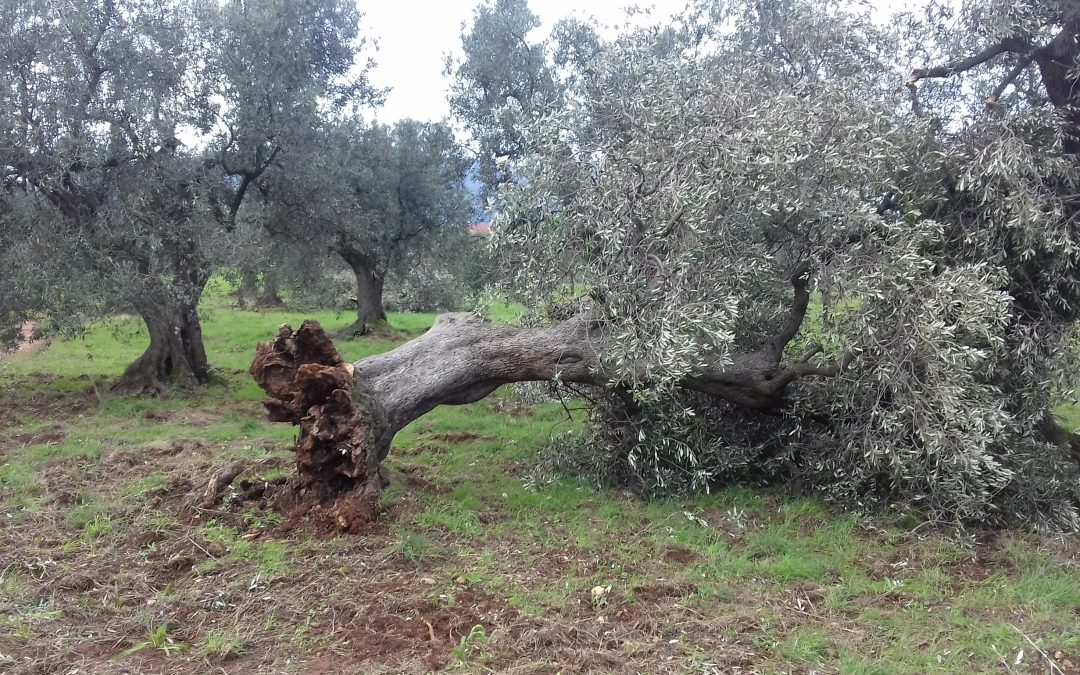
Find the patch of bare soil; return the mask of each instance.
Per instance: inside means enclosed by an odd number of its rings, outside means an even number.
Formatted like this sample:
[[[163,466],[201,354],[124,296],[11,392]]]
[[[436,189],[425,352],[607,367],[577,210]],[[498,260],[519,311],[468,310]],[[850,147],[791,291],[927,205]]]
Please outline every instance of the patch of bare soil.
[[[8,435],[0,435],[0,459],[4,456],[7,451],[27,446],[34,446],[61,442],[67,434],[62,427],[55,426],[32,433],[23,433]]]
[[[424,468],[413,465],[406,465],[397,467],[396,475],[391,475],[391,480],[399,480],[412,491],[430,494],[446,494],[452,491],[450,487],[436,480],[432,480],[423,475],[425,472]]]
[[[85,390],[77,392],[44,390],[40,385],[45,385],[57,379],[53,376],[42,374],[27,375],[25,380],[0,389],[0,424],[17,423],[20,418],[43,418],[55,420],[62,420],[77,416],[87,410],[100,406],[101,402],[100,394],[92,385]]]
[[[696,552],[686,547],[675,544],[670,544],[665,547],[661,553],[661,559],[666,562],[682,565],[689,565],[697,563],[703,560],[702,556]]]
[[[636,602],[655,604],[665,604],[673,599],[677,599],[693,593],[696,589],[694,585],[686,583],[662,582],[658,582],[650,584],[633,587],[634,598]]]
[[[38,351],[48,345],[48,340],[35,337],[36,323],[31,321],[22,324],[19,331],[19,340],[14,350],[8,351],[0,350],[0,360],[7,358],[14,358],[29,355]]]
[[[179,423],[194,427],[202,427],[209,426],[215,423],[217,417],[209,412],[195,409],[196,410],[150,410],[143,413],[142,419],[155,423]]]
[[[348,638],[355,657],[388,665],[420,659],[429,669],[438,670],[449,664],[452,648],[462,644],[480,648],[499,630],[503,639],[516,640],[531,623],[503,601],[478,590],[466,587],[432,597],[417,594],[418,588],[396,582],[382,586],[372,599],[353,616]]]
[[[391,456],[407,456],[425,454],[444,454],[448,452],[447,448],[443,445],[438,443],[424,443],[411,448],[400,448],[396,447],[391,451]]]

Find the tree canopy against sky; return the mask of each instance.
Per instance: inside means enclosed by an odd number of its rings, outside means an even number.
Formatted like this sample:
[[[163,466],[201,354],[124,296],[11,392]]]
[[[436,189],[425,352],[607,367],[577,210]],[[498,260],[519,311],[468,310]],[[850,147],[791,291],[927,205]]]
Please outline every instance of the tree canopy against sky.
[[[526,0],[496,0],[476,7],[471,25],[465,27],[461,37],[463,55],[456,60],[448,56],[445,74],[450,78],[449,104],[452,113],[471,135],[477,154],[477,176],[489,197],[501,183],[512,180],[511,169],[525,151],[516,125],[523,119],[560,106],[564,92],[574,74],[573,67],[590,60],[600,45],[593,26],[576,19],[565,19],[555,24],[550,37],[540,40],[531,35],[541,24]]]

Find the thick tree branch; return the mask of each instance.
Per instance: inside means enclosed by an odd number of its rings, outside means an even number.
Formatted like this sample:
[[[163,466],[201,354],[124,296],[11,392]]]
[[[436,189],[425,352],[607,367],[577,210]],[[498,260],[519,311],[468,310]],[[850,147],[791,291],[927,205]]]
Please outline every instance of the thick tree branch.
[[[793,299],[788,318],[783,328],[773,337],[768,341],[767,346],[771,353],[778,359],[785,348],[800,330],[809,304],[810,296],[808,288],[810,269],[809,262],[802,262],[791,272],[790,281],[793,287]]]
[[[1003,79],[987,99],[987,105],[992,106],[996,105],[1000,97],[1008,86],[1012,84],[1015,80],[1032,62],[1034,58],[1034,54],[1026,54],[1019,59],[1017,63],[1007,76]]]
[[[914,70],[904,83],[908,86],[912,86],[922,79],[931,78],[946,78],[969,70],[1008,52],[1021,53],[1030,53],[1032,50],[1031,46],[1024,42],[1013,38],[1007,38],[970,57],[937,67],[918,69]]]

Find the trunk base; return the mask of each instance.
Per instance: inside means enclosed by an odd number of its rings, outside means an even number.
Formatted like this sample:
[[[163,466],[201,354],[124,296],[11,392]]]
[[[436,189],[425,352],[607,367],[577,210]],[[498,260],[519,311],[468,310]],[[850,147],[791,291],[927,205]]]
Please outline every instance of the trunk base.
[[[275,294],[273,295],[263,295],[259,297],[255,303],[255,308],[259,310],[282,309],[285,304],[283,299]]]
[[[348,340],[366,336],[371,337],[382,337],[397,338],[399,332],[392,328],[384,317],[380,319],[369,319],[365,321],[358,320],[334,332],[331,336],[335,339]]]
[[[271,398],[264,403],[272,420],[292,423],[300,427],[294,451],[296,455],[298,508],[293,518],[308,516],[327,522],[340,531],[357,532],[365,530],[377,517],[379,496],[387,481],[380,469],[379,447],[387,427],[376,405],[355,386],[352,364],[344,362],[317,322],[307,321],[295,332],[283,325],[276,340],[259,345],[250,373]]]
[[[148,396],[165,396],[171,393],[172,387],[193,388],[205,383],[209,378],[209,366],[202,341],[201,328],[195,309],[178,311],[161,316],[155,315],[144,316],[150,339],[150,344],[142,355],[127,367],[122,375],[110,388],[111,393],[121,395]]]

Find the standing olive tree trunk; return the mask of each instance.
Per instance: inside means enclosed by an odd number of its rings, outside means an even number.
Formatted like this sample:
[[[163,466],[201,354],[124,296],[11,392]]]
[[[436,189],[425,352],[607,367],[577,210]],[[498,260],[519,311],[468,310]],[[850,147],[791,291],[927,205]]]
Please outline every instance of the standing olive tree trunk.
[[[206,382],[209,375],[209,366],[202,339],[201,327],[196,307],[192,306],[165,308],[161,311],[148,311],[141,316],[147,326],[150,342],[144,353],[126,368],[123,374],[110,390],[115,393],[131,395],[159,395],[170,390],[172,386],[190,388]]]
[[[355,279],[356,293],[356,308],[357,318],[353,323],[339,331],[340,337],[354,337],[371,333],[387,327],[387,318],[383,302],[384,274],[372,258],[353,247],[347,245],[340,248],[340,254],[352,271]]]

